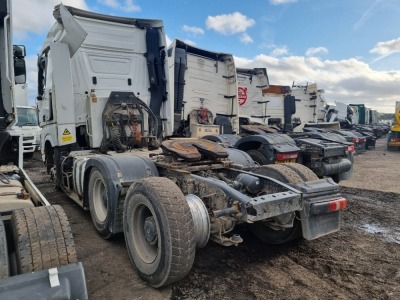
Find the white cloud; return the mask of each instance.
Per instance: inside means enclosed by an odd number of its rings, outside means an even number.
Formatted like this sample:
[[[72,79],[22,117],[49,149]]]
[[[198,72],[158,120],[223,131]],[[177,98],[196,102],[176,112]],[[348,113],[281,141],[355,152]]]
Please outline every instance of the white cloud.
[[[208,16],[206,20],[206,25],[208,29],[212,29],[224,35],[231,35],[239,33],[244,33],[247,29],[255,24],[255,21],[242,14],[239,12],[235,12],[231,14],[225,14],[214,16]]]
[[[309,57],[314,56],[316,56],[318,54],[327,54],[328,52],[327,48],[323,47],[318,47],[314,48],[311,48],[307,49],[305,55]]]
[[[52,13],[55,5],[60,4],[60,0],[46,0],[44,4],[42,0],[12,0],[13,18],[13,30],[17,38],[24,38],[30,32],[38,34],[42,34],[48,31],[55,20]],[[84,0],[63,0],[62,3],[74,7],[87,10],[89,8]]]
[[[243,33],[240,37],[240,41],[245,44],[252,43],[254,42],[252,38],[246,33]]]
[[[396,38],[398,39],[388,40],[390,41],[381,42],[377,43],[374,48],[370,50],[370,54],[371,53],[382,55],[385,55],[390,54],[396,52],[400,52],[400,38]]]
[[[199,35],[203,35],[204,34],[204,30],[201,28],[192,26],[184,25],[182,28],[182,30],[190,34],[195,36]]]
[[[262,54],[251,59],[235,57],[236,66],[245,68],[266,67],[271,84],[286,85],[290,86],[293,81],[298,82],[316,82],[320,88],[325,90],[325,98],[330,102],[336,101],[346,103],[365,103],[368,107],[378,110],[378,112],[393,112],[395,100],[398,100],[398,84],[400,81],[400,71],[388,72],[372,70],[368,64],[354,58],[339,61],[329,60],[325,60],[315,57],[289,56],[279,58]]]
[[[289,53],[288,48],[286,45],[285,46],[279,47],[275,47],[271,53],[272,56],[275,57],[287,55]]]
[[[141,10],[140,6],[136,5],[134,0],[98,0],[98,3],[110,7],[114,9],[121,10],[129,12],[134,12],[141,11]]]
[[[375,54],[379,54],[380,56],[372,61],[371,64],[373,64],[397,52],[400,52],[400,38],[399,38],[391,40],[377,43],[374,48],[369,51],[371,53]]]
[[[270,0],[270,3],[273,5],[278,5],[291,3],[295,3],[299,0]]]

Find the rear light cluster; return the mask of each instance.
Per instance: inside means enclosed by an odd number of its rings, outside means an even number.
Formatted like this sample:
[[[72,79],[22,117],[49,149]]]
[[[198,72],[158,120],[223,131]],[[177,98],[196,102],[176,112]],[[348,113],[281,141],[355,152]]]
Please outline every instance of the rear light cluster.
[[[390,141],[393,142],[400,142],[400,138],[394,137],[393,139],[392,137]]]
[[[276,156],[276,160],[287,160],[296,159],[298,155],[298,153],[296,152],[289,152],[287,153],[277,153]]]
[[[347,206],[347,199],[343,198],[340,198],[340,199],[333,201],[328,202],[328,212],[334,212],[336,211],[345,209]]]
[[[347,150],[350,154],[351,153],[355,151],[355,149],[354,145],[350,145],[352,146],[348,146]]]
[[[359,141],[360,140],[356,137],[353,138],[353,143],[358,143]]]
[[[340,210],[344,210],[347,206],[347,199],[343,198],[342,198],[331,201],[320,203],[315,203],[311,205],[311,213],[315,215],[325,214],[335,212]]]

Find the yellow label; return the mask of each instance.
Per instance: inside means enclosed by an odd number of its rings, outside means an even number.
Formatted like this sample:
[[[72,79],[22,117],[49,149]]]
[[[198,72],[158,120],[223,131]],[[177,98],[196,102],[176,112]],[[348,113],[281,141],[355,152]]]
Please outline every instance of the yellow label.
[[[73,136],[72,135],[64,136],[64,134],[61,138],[61,141],[64,142],[71,142],[73,140]]]

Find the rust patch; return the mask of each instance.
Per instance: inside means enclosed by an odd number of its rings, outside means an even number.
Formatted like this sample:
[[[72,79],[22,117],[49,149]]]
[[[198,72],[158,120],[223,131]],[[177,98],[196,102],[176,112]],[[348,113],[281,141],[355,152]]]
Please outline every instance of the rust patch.
[[[228,157],[228,154],[222,146],[214,142],[208,140],[202,139],[178,139],[176,140],[168,140],[162,142],[161,146],[164,151],[170,152],[177,155],[187,161],[197,161],[205,157],[215,159]]]

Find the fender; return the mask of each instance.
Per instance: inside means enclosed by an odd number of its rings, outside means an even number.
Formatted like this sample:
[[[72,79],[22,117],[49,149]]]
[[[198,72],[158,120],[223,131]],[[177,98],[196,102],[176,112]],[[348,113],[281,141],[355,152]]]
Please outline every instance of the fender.
[[[235,143],[235,148],[245,151],[261,148],[261,147],[265,150],[269,149],[274,150],[279,153],[280,152],[299,152],[300,150],[296,145],[295,141],[292,138],[285,134],[275,134],[272,133],[264,135],[253,135],[244,137],[238,140],[236,144]]]
[[[135,181],[142,178],[153,176],[159,176],[158,170],[153,162],[148,157],[132,156],[112,156],[100,155],[89,158],[85,165],[85,168],[83,184],[83,207],[87,210],[89,206],[88,199],[88,186],[91,168],[96,167],[101,172],[107,184],[108,199],[110,199],[110,209],[113,213],[110,219],[110,230],[114,233],[122,231],[116,219],[118,212],[119,205],[118,204],[119,201],[124,201],[125,190]]]
[[[218,135],[208,135],[201,138],[209,140],[222,144],[224,147],[233,148],[237,142],[241,137],[237,135],[231,134],[222,134]]]
[[[43,133],[44,129],[43,127],[41,134],[41,142],[40,149],[43,163],[44,161],[45,163],[45,150],[46,152],[45,146],[47,142],[49,142],[52,149],[55,145],[55,142],[53,137],[51,133],[52,132]],[[43,134],[45,136],[42,138]]]

